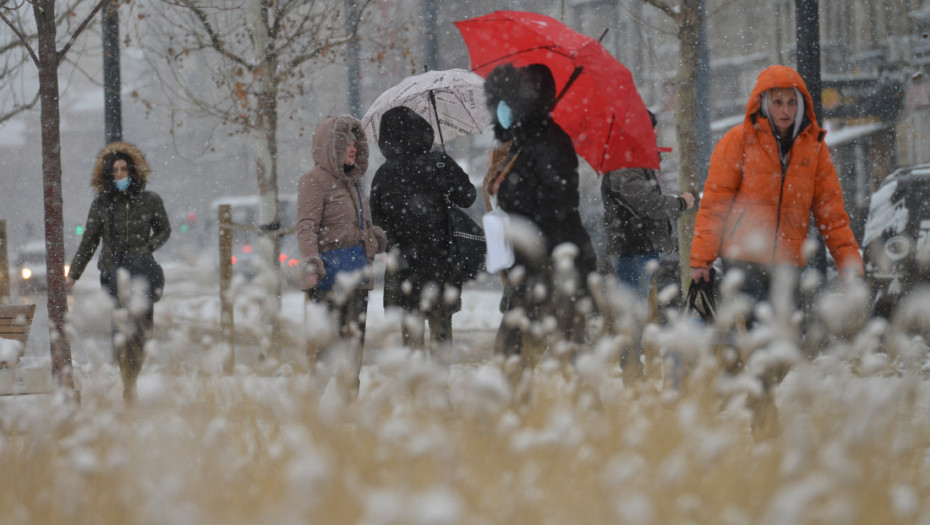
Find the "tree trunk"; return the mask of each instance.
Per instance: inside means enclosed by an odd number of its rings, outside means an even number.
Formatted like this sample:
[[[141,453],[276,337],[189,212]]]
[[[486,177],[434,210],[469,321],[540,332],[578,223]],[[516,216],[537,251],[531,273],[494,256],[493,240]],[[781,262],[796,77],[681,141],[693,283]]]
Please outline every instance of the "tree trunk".
[[[699,0],[685,0],[682,4],[678,19],[679,33],[680,58],[676,81],[676,128],[679,156],[679,192],[692,191],[696,196],[701,190],[700,177],[699,140],[710,140],[710,137],[698,137],[696,120],[697,108],[697,66],[699,62],[699,33],[701,24]],[[679,220],[679,255],[682,289],[686,291],[690,283],[690,254],[697,207],[682,214]]]
[[[59,386],[73,390],[72,366],[70,345],[65,335],[64,326],[67,301],[64,272],[64,251],[61,177],[62,171],[59,103],[57,33],[54,0],[36,0],[33,5],[38,37],[38,64],[41,116],[41,134],[47,277],[48,286],[47,301],[50,336],[50,347],[53,376]]]
[[[263,340],[261,344],[264,353],[281,361],[281,334],[280,319],[281,299],[280,238],[277,234],[280,227],[280,217],[278,197],[276,147],[277,97],[275,79],[277,67],[277,58],[271,50],[273,43],[269,35],[268,0],[251,0],[249,14],[251,20],[253,48],[256,56],[262,57],[262,65],[256,70],[259,86],[257,99],[258,107],[254,131],[255,160],[259,194],[259,221],[267,235],[261,235],[259,245],[262,258],[269,262],[275,276],[262,307]]]

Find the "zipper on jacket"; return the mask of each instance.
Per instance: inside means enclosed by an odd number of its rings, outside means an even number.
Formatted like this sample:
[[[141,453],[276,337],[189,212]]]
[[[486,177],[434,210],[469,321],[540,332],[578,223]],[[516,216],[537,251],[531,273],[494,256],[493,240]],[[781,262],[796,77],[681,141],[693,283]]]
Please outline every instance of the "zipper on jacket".
[[[782,153],[782,143],[773,124],[771,124],[773,136],[775,140],[778,151],[778,156],[782,171],[782,177],[777,209],[776,210],[776,225],[774,235],[773,248],[771,260],[771,264],[774,266],[777,252],[777,246],[779,241],[778,234],[779,236],[781,213],[781,207],[783,200],[784,186],[788,169],[792,155],[794,143],[800,135],[801,130],[793,137],[790,148],[783,158]]]
[[[126,228],[125,247],[128,252],[129,246],[129,232],[130,210],[130,203],[128,199],[126,202]]]
[[[777,246],[779,241],[778,234],[779,236],[781,213],[780,215],[784,191],[784,185],[788,168],[788,163],[790,160],[790,153],[789,153],[787,162],[782,164],[782,179],[781,183],[777,209],[776,210],[776,222],[774,236],[773,248],[771,264],[775,264],[777,250]]]

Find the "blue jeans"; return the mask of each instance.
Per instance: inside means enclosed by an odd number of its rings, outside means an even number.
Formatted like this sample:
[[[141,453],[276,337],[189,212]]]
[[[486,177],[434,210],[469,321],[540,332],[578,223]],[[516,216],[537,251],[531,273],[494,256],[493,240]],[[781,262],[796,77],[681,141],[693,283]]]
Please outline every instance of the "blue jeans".
[[[620,282],[634,289],[641,298],[646,299],[648,295],[655,272],[647,275],[647,266],[650,261],[658,259],[658,252],[653,254],[626,256],[612,256],[611,261]]]

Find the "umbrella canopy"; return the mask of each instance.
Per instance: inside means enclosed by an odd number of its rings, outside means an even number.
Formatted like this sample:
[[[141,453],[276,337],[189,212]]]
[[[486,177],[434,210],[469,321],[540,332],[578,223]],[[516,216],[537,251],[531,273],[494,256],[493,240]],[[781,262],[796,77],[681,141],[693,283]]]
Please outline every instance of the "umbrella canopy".
[[[377,142],[381,116],[389,109],[399,106],[409,107],[429,122],[435,132],[434,146],[440,144],[445,140],[468,134],[479,134],[491,124],[491,117],[486,108],[483,84],[483,78],[474,73],[461,69],[452,69],[441,71],[430,71],[406,78],[396,85],[384,92],[376,99],[361,120],[366,134],[373,142]]]
[[[540,14],[516,11],[499,11],[476,18],[455,22],[464,39],[470,54],[472,70],[485,77],[498,65],[508,63],[520,67],[535,63],[545,64],[551,69],[558,89],[562,92],[574,73],[579,74],[557,103],[553,111],[554,120],[572,137],[576,150],[599,174],[625,167],[660,168],[655,135],[645,105],[636,89],[630,71],[606,51],[597,40],[578,33],[553,18]]]

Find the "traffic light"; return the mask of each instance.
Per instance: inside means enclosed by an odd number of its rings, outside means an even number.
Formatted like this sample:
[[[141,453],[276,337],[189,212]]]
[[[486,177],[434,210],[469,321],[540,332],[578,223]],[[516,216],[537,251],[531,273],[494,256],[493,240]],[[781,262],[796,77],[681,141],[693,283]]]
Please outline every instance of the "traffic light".
[[[190,212],[186,214],[186,215],[179,219],[179,224],[178,229],[181,234],[185,234],[189,233],[193,231],[194,224],[197,218],[197,214],[194,212]]]
[[[80,225],[77,225],[75,229],[75,234],[79,236],[84,234],[84,227]]]

